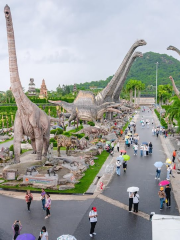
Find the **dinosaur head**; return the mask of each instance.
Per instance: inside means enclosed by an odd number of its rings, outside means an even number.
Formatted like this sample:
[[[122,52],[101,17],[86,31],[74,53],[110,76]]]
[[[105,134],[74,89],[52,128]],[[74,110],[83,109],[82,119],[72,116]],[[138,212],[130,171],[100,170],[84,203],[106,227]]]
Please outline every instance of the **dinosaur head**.
[[[175,50],[176,48],[174,46],[170,45],[167,49],[168,50]]]
[[[134,57],[143,57],[143,54],[140,52],[135,52],[133,56]]]
[[[145,40],[141,39],[135,42],[137,43],[134,43],[138,46],[142,46],[147,44]]]
[[[11,15],[10,8],[7,4],[4,8],[5,17],[8,21]]]
[[[173,81],[173,77],[171,76],[169,76],[169,78],[172,82]]]

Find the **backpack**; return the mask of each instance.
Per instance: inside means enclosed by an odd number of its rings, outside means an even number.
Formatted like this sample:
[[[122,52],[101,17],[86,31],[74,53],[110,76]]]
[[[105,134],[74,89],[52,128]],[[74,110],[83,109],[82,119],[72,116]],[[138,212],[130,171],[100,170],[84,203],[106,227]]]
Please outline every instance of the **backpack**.
[[[19,225],[17,224],[15,224],[14,229],[15,233],[14,238],[14,240],[16,240],[17,236],[18,238],[19,232]]]

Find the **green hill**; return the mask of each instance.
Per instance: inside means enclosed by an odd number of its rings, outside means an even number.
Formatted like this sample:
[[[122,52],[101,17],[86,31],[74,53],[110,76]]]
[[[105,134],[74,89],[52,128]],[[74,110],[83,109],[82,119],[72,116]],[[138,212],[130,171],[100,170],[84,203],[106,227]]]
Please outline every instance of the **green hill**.
[[[151,52],[147,52],[146,54],[145,52],[143,58],[137,58],[133,64],[127,77],[126,83],[129,79],[131,79],[140,80],[148,86],[149,85],[154,85],[155,87],[156,81],[156,64],[158,61],[158,85],[166,84],[171,83],[168,76],[172,75],[178,88],[180,89],[180,61],[166,54],[162,54]],[[112,75],[105,80],[95,81],[82,83],[76,85],[80,89],[89,89],[89,87],[94,86],[98,88],[104,88],[108,83],[111,79]],[[73,85],[69,86],[72,90],[73,86]]]

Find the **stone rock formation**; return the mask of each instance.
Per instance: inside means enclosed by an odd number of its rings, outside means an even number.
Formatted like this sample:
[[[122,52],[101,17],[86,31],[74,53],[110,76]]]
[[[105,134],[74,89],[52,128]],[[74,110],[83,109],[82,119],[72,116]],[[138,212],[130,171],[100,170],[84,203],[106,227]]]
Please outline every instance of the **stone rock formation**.
[[[15,121],[14,126],[14,151],[15,159],[14,157],[15,162],[20,162],[20,153],[21,141],[23,134],[30,137],[33,149],[37,154],[37,160],[42,160],[42,151],[44,147],[44,154],[47,155],[48,145],[49,147],[50,125],[50,120],[44,111],[38,108],[38,106],[30,101],[30,99],[24,94],[20,80],[19,75],[17,61],[15,43],[14,32],[11,13],[10,9],[7,4],[4,9],[5,16],[6,22],[7,34],[9,57],[9,67],[10,75],[11,89],[15,99],[18,109],[16,113]]]
[[[47,98],[47,89],[44,78],[42,81],[42,85],[41,85],[39,98]]]

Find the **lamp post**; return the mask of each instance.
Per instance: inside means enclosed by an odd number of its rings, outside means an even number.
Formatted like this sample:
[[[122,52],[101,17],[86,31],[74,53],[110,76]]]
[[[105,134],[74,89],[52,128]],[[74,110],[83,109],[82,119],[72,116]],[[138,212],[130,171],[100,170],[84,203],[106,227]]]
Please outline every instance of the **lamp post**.
[[[156,107],[157,105],[157,81],[158,67],[158,61],[156,64]]]

